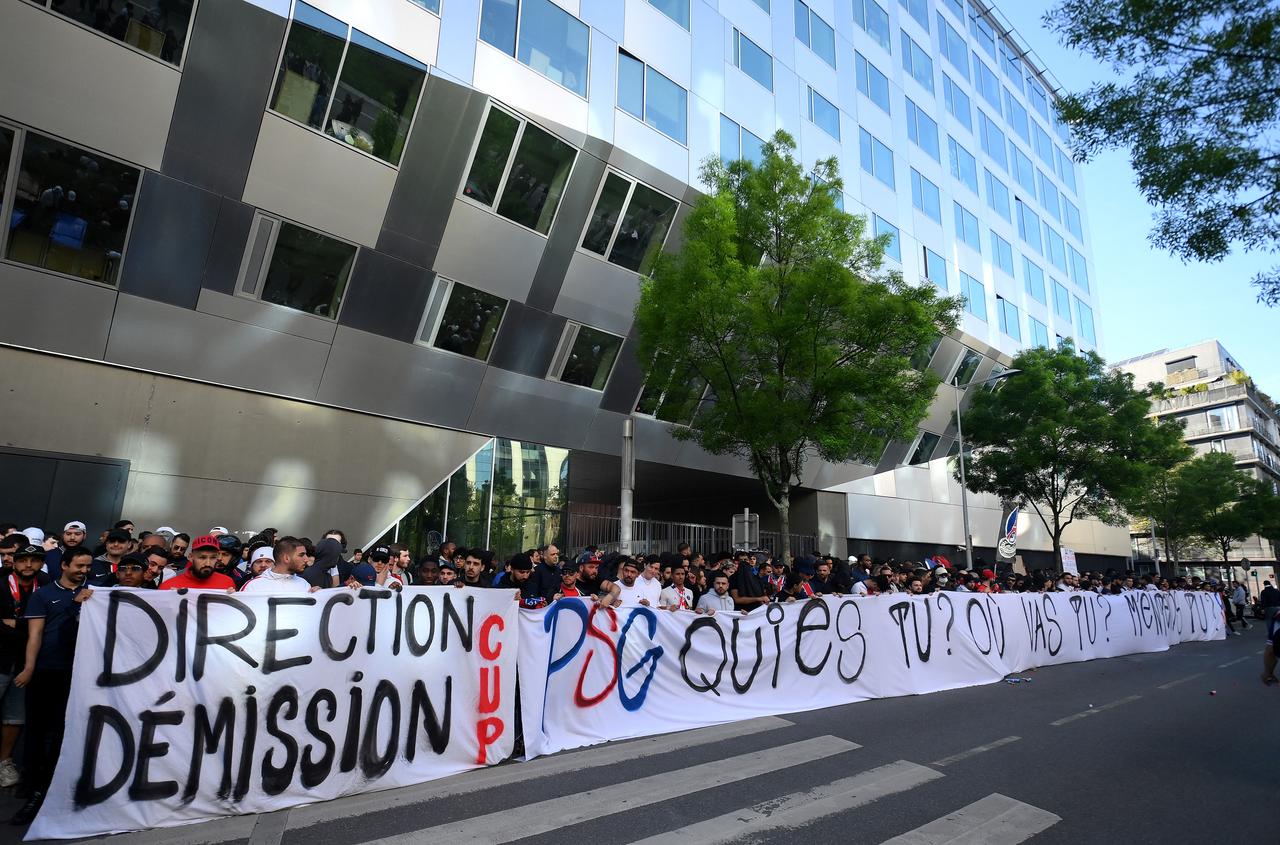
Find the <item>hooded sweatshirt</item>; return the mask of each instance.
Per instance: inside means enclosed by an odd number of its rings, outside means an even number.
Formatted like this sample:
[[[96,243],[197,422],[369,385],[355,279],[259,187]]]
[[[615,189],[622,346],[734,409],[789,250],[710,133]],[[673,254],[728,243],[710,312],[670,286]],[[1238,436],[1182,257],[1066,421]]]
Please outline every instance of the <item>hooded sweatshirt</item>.
[[[316,545],[316,553],[315,560],[303,571],[302,576],[312,586],[327,588],[333,585],[333,578],[337,576],[342,550],[341,543],[333,538],[325,538]]]

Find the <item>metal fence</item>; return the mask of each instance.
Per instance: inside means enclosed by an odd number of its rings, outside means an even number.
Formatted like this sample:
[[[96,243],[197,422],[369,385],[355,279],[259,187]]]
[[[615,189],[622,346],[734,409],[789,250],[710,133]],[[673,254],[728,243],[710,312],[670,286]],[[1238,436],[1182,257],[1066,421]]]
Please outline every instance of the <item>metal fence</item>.
[[[632,519],[632,554],[654,554],[675,551],[680,543],[687,542],[696,550],[704,553],[732,548],[732,527],[640,519]],[[605,551],[617,551],[619,544],[620,516],[616,515],[576,512],[570,511],[566,533],[566,548],[572,552],[588,546],[595,546]],[[791,533],[791,549],[796,554],[816,551],[817,541],[814,535]],[[760,537],[762,547],[777,551],[781,546],[781,533],[761,530]]]

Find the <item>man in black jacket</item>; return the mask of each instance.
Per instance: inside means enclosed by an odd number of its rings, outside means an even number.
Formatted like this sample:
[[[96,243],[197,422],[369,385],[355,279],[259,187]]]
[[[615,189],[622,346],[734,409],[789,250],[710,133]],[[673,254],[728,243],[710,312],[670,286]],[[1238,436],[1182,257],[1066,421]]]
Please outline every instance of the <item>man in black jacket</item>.
[[[25,545],[15,551],[13,566],[0,569],[0,580],[4,581],[4,590],[0,592],[0,722],[0,787],[14,786],[19,780],[19,772],[12,759],[13,751],[25,720],[25,691],[13,684],[13,679],[24,667],[27,639],[27,626],[22,616],[28,600],[35,589],[49,582],[49,577],[39,570],[45,560],[45,549],[36,545]]]

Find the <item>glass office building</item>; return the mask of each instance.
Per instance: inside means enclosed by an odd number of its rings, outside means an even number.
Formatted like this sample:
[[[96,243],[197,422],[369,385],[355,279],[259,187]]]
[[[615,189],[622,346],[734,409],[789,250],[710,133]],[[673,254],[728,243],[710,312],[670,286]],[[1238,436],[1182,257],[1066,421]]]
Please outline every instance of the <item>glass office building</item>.
[[[675,249],[707,157],[752,158],[778,128],[790,132],[805,162],[835,155],[845,180],[844,206],[894,238],[888,259],[907,279],[966,296],[962,327],[920,360],[953,385],[987,377],[1021,347],[1072,338],[1084,349],[1099,343],[1081,181],[1052,106],[1053,84],[992,7],[962,0],[239,0],[136,3],[103,15],[41,0],[14,0],[0,7],[0,71],[13,83],[0,90],[0,182],[6,228],[0,246],[0,302],[26,317],[0,326],[10,371],[69,373],[83,385],[35,403],[7,444],[36,452],[128,461],[124,509],[141,524],[214,511],[253,525],[252,507],[299,520],[331,515],[365,539],[430,508],[443,483],[482,450],[531,444],[566,457],[568,500],[557,507],[571,520],[574,503],[617,504],[609,474],[587,471],[619,453],[622,419],[635,415],[639,461],[671,471],[662,486],[697,488],[682,472],[746,478],[745,466],[672,440],[668,425],[689,422],[696,384],[643,384],[631,327],[639,280],[662,250]],[[810,529],[832,548],[881,537],[888,528],[861,526],[852,486],[904,470],[923,474],[954,450],[950,414],[956,396],[946,384],[916,440],[890,444],[876,466],[814,466],[804,486],[825,502]],[[159,403],[198,382],[217,393],[201,426],[157,431],[139,395]],[[378,418],[389,431],[381,444],[307,429],[308,425],[365,428],[342,414]],[[492,459],[486,530],[527,519],[498,502],[499,458]],[[679,510],[699,520],[726,522],[737,506],[690,497]],[[114,437],[65,422],[94,405],[111,408]],[[292,425],[300,435],[266,451],[261,432]],[[233,438],[233,457],[202,448],[196,437]],[[97,396],[113,368],[128,398]],[[951,509],[945,483],[914,494]],[[302,448],[311,435],[332,445],[323,457]],[[237,404],[265,404],[255,420],[234,412]],[[543,524],[510,531],[549,537]],[[952,542],[952,527],[922,540]],[[58,74],[40,70],[58,55]]]

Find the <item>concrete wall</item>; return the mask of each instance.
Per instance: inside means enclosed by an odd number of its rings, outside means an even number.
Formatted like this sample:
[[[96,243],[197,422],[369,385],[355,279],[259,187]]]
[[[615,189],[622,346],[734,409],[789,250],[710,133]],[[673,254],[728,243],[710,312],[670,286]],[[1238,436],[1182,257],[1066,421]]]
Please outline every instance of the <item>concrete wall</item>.
[[[6,397],[0,423],[0,444],[33,449],[129,460],[130,470],[123,515],[147,530],[166,524],[194,533],[222,524],[243,537],[268,525],[316,538],[324,530],[339,526],[357,543],[380,532],[444,479],[487,440],[484,436],[373,416],[89,362],[0,347],[0,395]]]

